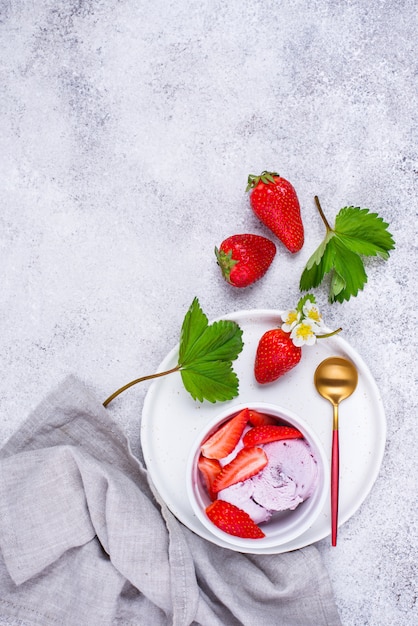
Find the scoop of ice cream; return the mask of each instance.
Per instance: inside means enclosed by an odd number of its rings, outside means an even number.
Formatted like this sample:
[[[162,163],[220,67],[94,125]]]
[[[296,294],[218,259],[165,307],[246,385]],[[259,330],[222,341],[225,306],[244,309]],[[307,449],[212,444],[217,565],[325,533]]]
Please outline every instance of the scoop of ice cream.
[[[301,439],[292,439],[273,442],[263,446],[268,458],[268,462],[265,468],[258,474],[250,479],[254,485],[252,496],[255,502],[266,508],[274,511],[293,510],[313,493],[318,477],[318,466],[311,450],[306,441]]]
[[[304,439],[288,439],[262,445],[268,458],[268,463],[260,473],[244,481],[235,484],[219,492],[218,498],[229,502],[247,512],[256,523],[261,523],[269,520],[273,512],[278,511],[293,510],[302,502],[312,495],[318,479],[318,470],[317,463],[309,445]]]
[[[248,480],[234,484],[218,492],[218,498],[233,504],[248,513],[255,523],[260,523],[268,521],[273,513],[257,503],[251,498],[254,490],[254,484],[249,478]]]

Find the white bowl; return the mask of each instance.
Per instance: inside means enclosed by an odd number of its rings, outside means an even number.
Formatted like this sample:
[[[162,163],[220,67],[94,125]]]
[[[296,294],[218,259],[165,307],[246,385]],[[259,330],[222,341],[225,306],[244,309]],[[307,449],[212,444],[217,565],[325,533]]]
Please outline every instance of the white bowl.
[[[328,460],[322,445],[315,433],[308,424],[293,412],[277,405],[266,403],[249,403],[230,406],[208,423],[194,443],[190,452],[187,464],[187,494],[194,513],[200,522],[214,538],[218,538],[230,545],[232,549],[250,551],[252,547],[263,548],[278,546],[293,540],[304,533],[316,520],[322,511],[329,491],[329,473]],[[318,465],[318,478],[317,485],[312,495],[294,509],[274,514],[269,521],[259,525],[266,537],[256,539],[250,539],[238,537],[225,532],[212,523],[205,513],[205,509],[211,502],[201,478],[197,464],[200,454],[200,449],[203,441],[221,425],[244,408],[248,408],[263,413],[271,415],[280,423],[292,426],[300,430],[309,445]]]

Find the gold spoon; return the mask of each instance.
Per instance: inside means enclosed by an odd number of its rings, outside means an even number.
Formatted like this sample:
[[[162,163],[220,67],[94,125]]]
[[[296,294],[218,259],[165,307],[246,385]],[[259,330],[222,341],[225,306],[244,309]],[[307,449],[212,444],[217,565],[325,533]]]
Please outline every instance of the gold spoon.
[[[355,391],[358,380],[358,373],[353,363],[345,358],[339,357],[330,357],[321,362],[316,369],[314,376],[314,383],[317,390],[320,395],[331,402],[333,406],[333,428],[332,445],[331,468],[331,526],[332,546],[336,546],[337,540],[338,514],[339,482],[339,442],[338,407],[340,402],[350,396]]]

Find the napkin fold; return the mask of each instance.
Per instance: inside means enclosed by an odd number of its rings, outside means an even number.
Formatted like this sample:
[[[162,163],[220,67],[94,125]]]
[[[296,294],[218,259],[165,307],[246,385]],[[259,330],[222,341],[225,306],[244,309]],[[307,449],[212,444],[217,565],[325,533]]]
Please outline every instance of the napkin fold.
[[[279,555],[252,555],[233,552],[215,545],[196,535],[177,520],[159,497],[143,465],[132,453],[128,441],[97,398],[76,377],[69,377],[39,405],[0,451],[0,624],[80,626],[200,626],[266,626],[279,624],[283,626],[337,626],[341,624],[326,571],[314,546]]]

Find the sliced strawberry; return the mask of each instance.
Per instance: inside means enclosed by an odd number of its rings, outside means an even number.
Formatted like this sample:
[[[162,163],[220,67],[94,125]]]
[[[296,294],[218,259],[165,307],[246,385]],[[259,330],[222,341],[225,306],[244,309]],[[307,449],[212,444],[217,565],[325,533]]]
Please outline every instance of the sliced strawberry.
[[[200,455],[198,462],[198,468],[202,475],[209,495],[212,501],[216,499],[216,494],[213,490],[213,483],[215,479],[220,472],[222,467],[219,460],[215,459],[207,458],[202,455]]]
[[[246,407],[225,423],[208,438],[201,446],[201,452],[206,458],[221,459],[229,455],[235,448],[241,436],[248,421],[248,410]]]
[[[250,538],[252,539],[263,538],[265,535],[246,512],[232,504],[222,500],[214,500],[206,509],[206,513],[209,519],[219,528],[228,534],[244,538]]]
[[[254,427],[247,431],[243,438],[243,443],[245,447],[251,447],[279,440],[288,439],[303,438],[303,434],[297,429],[289,426],[279,425],[272,425],[268,424]]]
[[[276,424],[276,421],[274,417],[270,415],[256,411],[252,409],[249,409],[249,421],[252,426],[258,426],[266,424]]]
[[[223,467],[220,473],[215,479],[212,488],[217,493],[221,490],[226,488],[234,484],[245,480],[256,474],[264,468],[268,461],[267,456],[263,449],[256,447],[247,447],[240,450],[232,461]]]

